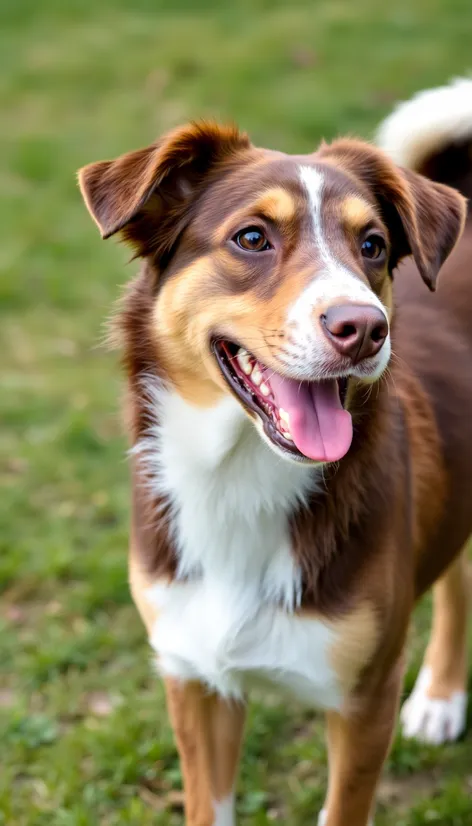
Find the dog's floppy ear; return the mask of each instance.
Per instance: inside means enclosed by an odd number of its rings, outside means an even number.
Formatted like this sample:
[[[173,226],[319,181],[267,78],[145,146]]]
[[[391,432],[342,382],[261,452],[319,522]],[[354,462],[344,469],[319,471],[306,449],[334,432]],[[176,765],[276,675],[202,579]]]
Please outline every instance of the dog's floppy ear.
[[[385,222],[391,234],[392,246],[391,269],[395,268],[402,258],[411,254],[423,279],[430,289],[434,290],[440,268],[454,247],[462,232],[466,214],[466,201],[458,192],[447,186],[433,182],[414,172],[398,167],[380,150],[364,142],[347,139],[341,139],[328,146],[324,146],[317,155],[324,160],[332,161],[366,185],[376,199]]]
[[[186,223],[190,206],[198,196],[209,172],[232,156],[250,148],[248,136],[232,126],[220,126],[214,123],[198,122],[178,128],[149,147],[123,155],[116,160],[93,163],[79,170],[78,176],[80,189],[88,210],[97,224],[104,240],[118,232],[134,247],[137,256],[153,255],[158,258],[170,250]]]

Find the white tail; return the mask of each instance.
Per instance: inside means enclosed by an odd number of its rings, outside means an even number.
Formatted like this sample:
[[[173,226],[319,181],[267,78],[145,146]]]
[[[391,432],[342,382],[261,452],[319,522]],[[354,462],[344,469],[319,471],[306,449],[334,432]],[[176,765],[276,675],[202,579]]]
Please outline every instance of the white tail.
[[[472,138],[472,79],[459,78],[444,86],[422,91],[409,100],[398,105],[391,115],[384,120],[377,133],[376,140],[377,145],[384,149],[397,164],[415,170],[420,169],[424,162],[449,146]]]

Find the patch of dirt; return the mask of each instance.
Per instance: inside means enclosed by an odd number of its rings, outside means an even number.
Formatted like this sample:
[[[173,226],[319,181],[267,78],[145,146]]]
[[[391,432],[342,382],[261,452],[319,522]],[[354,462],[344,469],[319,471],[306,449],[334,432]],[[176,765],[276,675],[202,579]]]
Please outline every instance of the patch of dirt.
[[[433,771],[421,772],[401,777],[395,777],[388,775],[382,779],[379,785],[377,793],[377,798],[381,805],[388,807],[394,806],[400,812],[408,810],[415,799],[431,796],[437,791],[440,783],[440,774]]]

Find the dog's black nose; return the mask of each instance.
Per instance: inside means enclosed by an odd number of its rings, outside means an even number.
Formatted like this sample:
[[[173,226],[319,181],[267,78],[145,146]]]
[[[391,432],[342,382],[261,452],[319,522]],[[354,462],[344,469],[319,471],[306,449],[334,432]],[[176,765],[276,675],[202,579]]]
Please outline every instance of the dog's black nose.
[[[330,307],[321,317],[322,328],[326,336],[338,353],[347,357],[355,364],[378,353],[383,345],[388,334],[389,328],[387,318],[379,308],[370,305],[347,304]]]

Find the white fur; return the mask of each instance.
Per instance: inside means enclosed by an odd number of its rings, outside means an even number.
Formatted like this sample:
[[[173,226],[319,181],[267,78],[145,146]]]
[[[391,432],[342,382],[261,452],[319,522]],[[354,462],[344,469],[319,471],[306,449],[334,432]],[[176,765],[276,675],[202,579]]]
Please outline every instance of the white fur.
[[[351,302],[371,305],[379,309],[387,316],[386,309],[373,291],[340,262],[336,260],[324,235],[322,220],[323,195],[325,182],[323,174],[317,169],[306,166],[300,166],[300,178],[309,198],[312,214],[313,240],[322,262],[323,268],[299,296],[289,310],[287,320],[288,326],[292,328],[293,344],[286,347],[284,362],[287,368],[297,372],[297,377],[311,379],[316,371],[321,379],[326,373],[326,364],[332,357],[332,350],[323,333],[320,326],[314,319],[317,306],[325,308],[327,304]],[[388,335],[383,346],[377,355],[369,360],[368,378],[374,380],[380,377],[387,365],[391,354],[390,334]],[[358,368],[350,369],[349,374],[366,378],[366,365],[362,363]]]
[[[414,738],[430,744],[439,745],[449,741],[456,741],[464,730],[466,724],[467,694],[463,691],[454,692],[448,699],[432,698],[428,696],[428,690],[431,683],[432,674],[430,667],[423,667],[418,676],[413,692],[403,706],[401,713],[401,720],[404,737]]]
[[[214,814],[214,826],[234,826],[235,822],[235,804],[234,793],[231,793],[228,797],[223,800],[213,802]]]
[[[287,527],[287,515],[297,503],[302,502],[314,482],[313,469],[285,462],[262,442],[253,425],[236,400],[228,396],[213,408],[199,408],[186,403],[176,392],[148,387],[147,392],[156,411],[159,424],[150,427],[148,439],[139,445],[138,451],[143,455],[157,492],[166,497],[173,506],[172,528],[178,554],[178,575],[179,579],[210,574],[217,577],[223,572],[235,585],[258,581],[270,600],[283,602],[290,610],[299,603],[300,578],[291,557]]]
[[[339,708],[343,700],[330,660],[330,651],[337,638],[328,624],[315,618],[303,618],[295,612],[300,602],[300,573],[291,553],[287,516],[303,500],[318,478],[316,469],[284,462],[267,447],[236,401],[229,397],[213,408],[203,410],[190,405],[174,392],[161,389],[154,392],[154,403],[159,409],[159,424],[151,427],[149,438],[138,447],[157,491],[172,503],[171,527],[178,557],[178,579],[168,584],[160,581],[149,590],[148,597],[159,613],[151,638],[162,671],[181,679],[199,679],[225,696],[241,698],[251,682],[267,681],[289,690],[310,704],[326,708]]]
[[[433,154],[446,148],[448,144],[466,139],[472,136],[472,79],[461,78],[441,87],[422,91],[409,100],[398,105],[391,115],[381,124],[376,137],[378,145],[386,151],[397,164],[417,170],[424,161]]]
[[[159,656],[159,667],[165,673],[182,679],[203,681],[224,696],[241,699],[251,685],[268,682],[287,690],[308,704],[324,708],[339,708],[343,700],[328,656],[337,638],[327,625],[315,619],[304,619],[269,601],[261,595],[261,589],[249,582],[237,587],[228,579],[208,577],[196,582],[152,586],[150,597],[159,614],[150,642]]]
[[[318,818],[318,822],[317,826],[325,826],[325,825],[327,821],[328,813],[326,809],[322,809],[320,813]],[[370,819],[368,822],[368,826],[374,826],[374,821]]]

